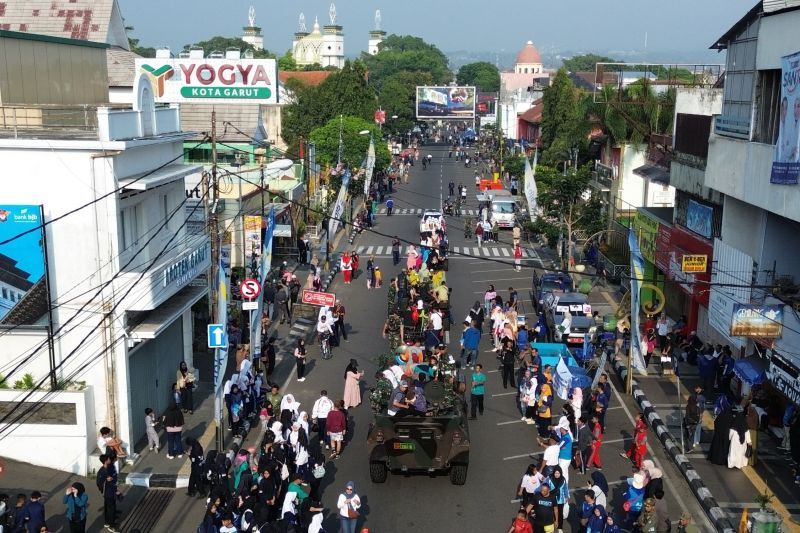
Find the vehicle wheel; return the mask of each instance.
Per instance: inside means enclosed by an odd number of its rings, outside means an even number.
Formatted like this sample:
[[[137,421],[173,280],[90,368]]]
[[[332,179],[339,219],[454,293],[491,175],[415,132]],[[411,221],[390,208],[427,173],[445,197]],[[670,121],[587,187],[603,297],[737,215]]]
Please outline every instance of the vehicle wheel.
[[[369,470],[370,474],[370,478],[373,483],[384,483],[387,478],[388,470],[386,464],[382,462],[370,462],[370,466]]]
[[[467,475],[468,465],[464,464],[456,464],[452,466],[450,472],[450,480],[453,485],[464,485],[466,481]]]

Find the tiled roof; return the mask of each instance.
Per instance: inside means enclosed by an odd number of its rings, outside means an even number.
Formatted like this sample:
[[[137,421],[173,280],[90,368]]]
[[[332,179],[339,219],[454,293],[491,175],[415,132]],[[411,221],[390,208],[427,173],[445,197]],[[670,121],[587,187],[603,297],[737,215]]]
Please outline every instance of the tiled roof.
[[[127,48],[128,45],[117,0],[0,0],[0,30],[19,31],[66,38],[102,42]]]
[[[331,75],[332,71],[324,70],[322,71],[279,71],[278,77],[280,82],[284,83],[289,79],[297,79],[310,86],[316,86],[323,82],[327,77]]]
[[[132,87],[136,71],[135,66],[135,59],[139,57],[137,54],[117,47],[110,47],[106,52],[109,87]]]
[[[533,106],[519,116],[519,120],[520,119],[530,123],[535,124],[541,123],[541,121],[543,110],[543,99],[538,99],[533,102]]]

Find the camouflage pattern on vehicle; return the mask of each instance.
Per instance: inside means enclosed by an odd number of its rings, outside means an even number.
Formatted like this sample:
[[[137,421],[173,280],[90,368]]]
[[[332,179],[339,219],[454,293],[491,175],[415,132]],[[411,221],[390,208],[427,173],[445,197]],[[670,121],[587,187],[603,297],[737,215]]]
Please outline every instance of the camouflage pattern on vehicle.
[[[389,416],[384,405],[374,413],[367,439],[370,452],[369,461],[371,482],[382,483],[386,481],[389,471],[438,473],[449,471],[450,481],[457,486],[466,483],[470,446],[466,404],[462,395],[444,391],[444,384],[431,381],[425,388],[429,416]]]

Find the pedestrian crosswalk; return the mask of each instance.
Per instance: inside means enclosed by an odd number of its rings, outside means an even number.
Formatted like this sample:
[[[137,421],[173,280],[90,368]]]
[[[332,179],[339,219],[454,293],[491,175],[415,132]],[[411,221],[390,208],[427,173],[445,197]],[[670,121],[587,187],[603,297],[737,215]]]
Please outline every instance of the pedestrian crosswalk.
[[[395,207],[393,210],[393,215],[416,215],[418,216],[423,214],[424,209],[418,208],[408,208]],[[478,215],[478,210],[476,209],[463,208],[461,211],[461,216],[473,216],[473,217]],[[379,208],[377,214],[380,215],[387,215],[387,208]]]
[[[490,257],[501,259],[513,260],[513,250],[508,246],[498,246],[486,245],[484,246],[452,246],[450,249],[450,257],[468,257],[472,256],[485,257]],[[359,255],[367,257],[371,255],[378,257],[391,257],[391,246],[377,245],[360,245],[356,247],[356,251]],[[533,248],[522,248],[523,258],[529,258],[538,259],[538,254]],[[405,247],[400,254],[404,260]]]

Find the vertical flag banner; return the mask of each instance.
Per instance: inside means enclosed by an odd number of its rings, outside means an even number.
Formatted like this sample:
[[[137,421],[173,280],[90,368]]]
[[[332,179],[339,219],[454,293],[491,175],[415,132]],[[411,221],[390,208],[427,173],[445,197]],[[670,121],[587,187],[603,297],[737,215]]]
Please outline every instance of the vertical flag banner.
[[[266,220],[267,224],[265,231],[258,273],[258,280],[262,288],[257,298],[258,307],[251,317],[250,330],[250,356],[251,360],[260,356],[261,352],[261,318],[263,313],[264,303],[264,297],[266,280],[271,267],[273,238],[275,226],[275,218],[274,207],[271,207]]]
[[[532,169],[530,163],[527,157],[525,157],[524,187],[526,199],[528,204],[529,214],[531,222],[535,222],[535,216],[538,206],[537,201],[538,191],[535,179],[535,170],[538,157],[538,149],[534,156],[534,164]]]
[[[343,214],[348,185],[350,180],[350,172],[349,169],[344,171],[342,178],[342,184],[329,222],[327,239],[332,239],[338,229],[338,226]]]
[[[629,228],[628,242],[630,250],[630,262],[631,278],[630,282],[631,300],[631,313],[630,324],[632,359],[632,363],[634,368],[644,375],[647,373],[642,350],[639,321],[640,297],[640,291],[645,272],[644,266],[644,262],[634,230]]]
[[[774,184],[797,185],[800,177],[800,51],[781,58],[781,96],[779,116],[779,135],[775,147],[770,182]]]
[[[364,196],[367,197],[369,193],[370,186],[374,171],[375,161],[376,161],[374,140],[372,136],[370,136],[370,143],[368,148],[366,162],[365,166],[366,170],[364,184]]]
[[[227,364],[229,347],[215,348],[214,371],[215,403],[215,419],[219,425],[222,419],[222,396],[220,393],[224,380]],[[225,327],[227,327],[228,304],[230,299],[230,283],[227,270],[223,267],[222,255],[220,255],[220,261],[218,266],[217,295],[217,312],[216,323],[221,324]]]

